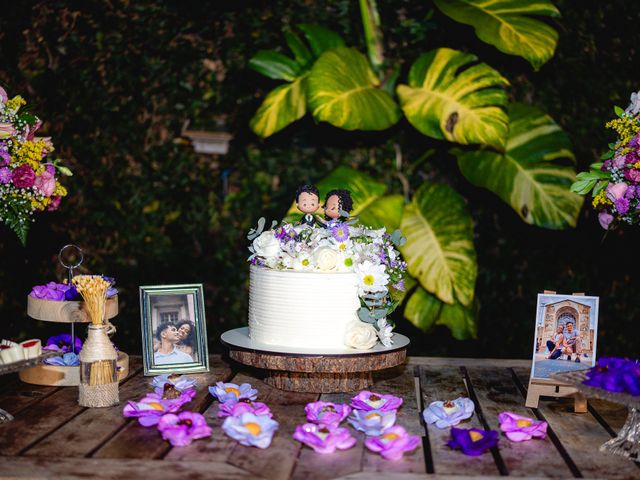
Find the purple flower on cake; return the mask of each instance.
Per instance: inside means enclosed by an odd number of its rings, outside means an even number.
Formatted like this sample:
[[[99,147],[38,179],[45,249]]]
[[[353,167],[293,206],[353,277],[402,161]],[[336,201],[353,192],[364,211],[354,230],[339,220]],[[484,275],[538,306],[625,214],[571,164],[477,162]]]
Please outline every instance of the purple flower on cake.
[[[380,453],[383,458],[394,461],[402,458],[405,452],[413,451],[418,447],[421,441],[420,436],[411,435],[401,426],[394,426],[387,429],[381,436],[375,437],[370,437],[365,440],[364,445],[373,452]]]
[[[353,447],[357,441],[350,433],[348,429],[340,427],[332,427],[328,425],[320,425],[311,423],[296,426],[293,438],[310,447],[316,452],[322,454],[328,454],[333,453],[337,450],[346,450]]]
[[[321,425],[325,425],[331,427],[336,427],[350,414],[352,410],[350,406],[342,404],[337,404],[330,402],[318,401],[316,402],[308,403],[305,408],[308,420],[313,423]]]
[[[387,411],[396,410],[402,405],[404,399],[392,395],[382,394],[364,390],[362,391],[356,396],[351,399],[351,407],[357,410],[362,410],[366,411],[373,410]]]
[[[332,236],[336,241],[340,242],[344,242],[349,239],[349,228],[347,224],[343,223],[334,224],[330,231]]]
[[[172,446],[185,446],[191,444],[192,440],[211,436],[212,430],[207,424],[204,416],[199,413],[186,411],[176,414],[171,413],[164,415],[159,419],[157,427],[161,434],[163,439],[168,440]]]
[[[271,443],[274,434],[278,427],[278,423],[266,415],[255,415],[252,413],[245,413],[239,416],[230,416],[226,418],[222,426],[223,431],[229,436],[243,445],[248,446],[254,446],[263,449],[267,448]]]
[[[450,448],[462,450],[465,455],[474,456],[479,456],[491,448],[497,446],[499,437],[498,432],[493,430],[488,431],[474,428],[468,429],[460,429],[452,426],[451,431],[451,437],[447,444]]]
[[[76,366],[80,365],[80,361],[78,355],[72,352],[68,352],[61,356],[52,357],[44,359],[43,363],[48,365],[65,366]]]
[[[381,435],[386,430],[394,425],[396,420],[396,411],[394,410],[385,411],[379,410],[354,410],[351,415],[347,420],[354,428],[365,433],[366,435],[375,436]]]
[[[245,413],[252,413],[255,415],[265,415],[272,418],[272,414],[268,406],[261,402],[254,402],[248,399],[243,399],[237,402],[230,401],[219,404],[219,409],[217,415],[218,417],[222,418],[230,416],[240,416]]]
[[[508,439],[515,442],[520,442],[532,439],[534,437],[545,439],[547,428],[547,422],[537,420],[523,416],[510,412],[503,412],[499,414],[500,430],[504,432]]]
[[[48,338],[45,346],[43,350],[70,352],[72,351],[72,335],[65,333],[57,335]],[[74,347],[73,351],[78,352],[82,349],[83,343],[81,339],[76,336],[74,340]]]
[[[474,412],[474,402],[465,397],[460,397],[454,400],[442,401],[433,401],[423,412],[423,418],[427,424],[435,423],[436,427],[441,429],[456,425],[462,421],[471,417]]]
[[[138,422],[145,427],[155,426],[163,415],[176,412],[180,410],[184,404],[190,402],[195,394],[195,390],[188,390],[178,397],[174,399],[165,399],[161,396],[155,393],[149,394],[138,401],[128,401],[123,410],[123,416],[130,418],[138,418]]]
[[[221,402],[236,402],[243,399],[255,400],[257,397],[258,391],[252,388],[250,384],[246,383],[239,385],[232,383],[217,382],[215,386],[208,387],[210,393]]]
[[[152,384],[156,393],[161,395],[164,390],[165,384],[170,384],[180,391],[191,389],[195,389],[197,386],[196,380],[192,378],[175,374],[165,375],[159,375],[153,379]]]

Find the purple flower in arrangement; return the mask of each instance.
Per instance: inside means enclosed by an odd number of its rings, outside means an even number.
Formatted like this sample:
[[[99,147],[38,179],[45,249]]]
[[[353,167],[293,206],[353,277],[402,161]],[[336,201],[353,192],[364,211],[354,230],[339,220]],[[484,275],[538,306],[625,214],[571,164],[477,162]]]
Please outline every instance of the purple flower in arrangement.
[[[515,442],[520,442],[532,439],[534,437],[543,439],[546,435],[547,427],[547,422],[537,420],[523,416],[510,412],[503,412],[499,414],[500,430],[503,431],[508,439]]]
[[[168,440],[172,446],[185,446],[190,444],[194,440],[211,436],[212,430],[207,424],[205,418],[202,414],[193,412],[186,411],[177,414],[171,413],[162,416],[159,420],[157,426],[164,440]]]
[[[625,195],[628,186],[625,182],[620,182],[615,184],[609,184],[606,188],[606,196],[610,201],[614,202]]]
[[[347,224],[343,223],[337,223],[332,226],[331,230],[331,234],[336,241],[341,242],[345,242],[349,237],[349,228]]]
[[[622,215],[628,213],[629,209],[629,200],[623,197],[616,200],[614,204],[617,212]]]
[[[365,433],[366,435],[375,436],[381,435],[385,430],[393,426],[396,420],[396,410],[385,411],[379,410],[354,410],[351,415],[347,420],[354,428]]]
[[[441,429],[456,425],[462,421],[471,417],[474,412],[474,402],[465,397],[460,397],[454,400],[440,401],[433,401],[423,412],[423,418],[427,424],[435,423],[436,427]]]
[[[182,406],[191,401],[195,395],[195,390],[186,390],[180,397],[173,399],[165,399],[160,395],[153,393],[147,395],[138,401],[128,401],[123,410],[123,416],[131,418],[138,418],[138,422],[145,427],[153,426],[157,424],[162,416],[169,413],[174,413],[180,410]]]
[[[420,436],[411,435],[401,426],[393,426],[388,429],[380,436],[367,438],[364,443],[365,447],[374,452],[380,453],[383,458],[394,461],[402,458],[405,453],[416,449],[419,445],[421,441]]]
[[[404,292],[405,290],[405,283],[404,279],[402,280],[401,280],[397,283],[392,285],[393,288],[399,291]]]
[[[245,413],[239,416],[228,416],[223,423],[222,428],[227,435],[245,446],[254,446],[263,449],[267,448],[271,443],[273,436],[279,425],[276,421],[271,419],[268,415],[255,415],[252,413]]]
[[[11,182],[12,177],[11,170],[7,167],[1,167],[0,170],[0,184],[7,184]]]
[[[72,351],[72,335],[65,333],[57,335],[48,338],[45,346],[42,350],[61,351],[66,353]],[[81,339],[76,336],[74,342],[74,346],[73,351],[78,352],[82,349],[83,343]]]
[[[603,389],[614,392],[626,392],[635,396],[640,395],[640,364],[638,361],[615,357],[603,357],[597,360],[597,365],[586,372],[587,379],[583,383],[590,386]]]
[[[602,210],[598,215],[598,220],[600,225],[603,229],[607,230],[614,219],[613,214],[612,216],[609,212]]]
[[[154,378],[152,382],[155,393],[162,395],[166,384],[170,384],[178,390],[182,391],[190,389],[194,389],[198,386],[196,380],[192,378],[175,374],[166,375],[160,375]]]
[[[347,428],[337,427],[332,427],[328,425],[320,425],[312,423],[302,424],[297,426],[293,435],[294,439],[308,446],[318,453],[323,454],[328,454],[333,453],[337,450],[346,450],[353,447],[357,441],[351,434]]]
[[[68,352],[61,356],[47,358],[42,362],[47,365],[66,366],[76,366],[80,365],[80,361],[78,355],[72,352]]]
[[[220,403],[217,416],[221,418],[231,416],[239,416],[245,413],[252,413],[255,415],[266,415],[272,419],[272,414],[268,406],[261,402],[254,402],[248,399],[243,399],[236,402],[231,401]]]
[[[402,398],[396,397],[392,395],[388,395],[367,391],[366,390],[360,392],[357,396],[352,398],[350,406],[357,410],[378,410],[385,411],[396,410],[401,406],[403,402]]]
[[[256,400],[258,391],[252,388],[250,384],[246,383],[239,385],[232,383],[217,382],[215,386],[208,387],[210,393],[220,401],[225,403],[229,401],[234,402],[234,403],[242,399]]]
[[[337,404],[330,402],[317,401],[306,404],[305,410],[308,420],[313,423],[332,427],[336,427],[350,414],[352,410],[350,406],[342,404]]]
[[[624,173],[625,178],[629,181],[635,183],[640,183],[640,170],[633,168],[635,169],[626,169]]]
[[[482,454],[491,448],[497,446],[499,438],[498,432],[493,430],[484,430],[472,428],[470,429],[460,429],[452,426],[451,431],[451,437],[447,444],[450,448],[459,449],[466,455],[473,456],[477,456]]]

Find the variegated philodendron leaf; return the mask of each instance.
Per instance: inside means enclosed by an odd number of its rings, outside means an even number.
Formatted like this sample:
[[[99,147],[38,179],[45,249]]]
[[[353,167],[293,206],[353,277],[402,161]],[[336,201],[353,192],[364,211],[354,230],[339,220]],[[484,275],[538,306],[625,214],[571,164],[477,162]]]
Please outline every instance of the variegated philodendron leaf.
[[[551,58],[554,54],[558,39],[558,34],[554,28],[541,21],[535,17],[559,17],[560,13],[550,0],[434,0],[437,7],[445,14],[455,20],[473,27],[479,39],[494,46],[502,52],[523,57],[537,70]]]
[[[453,151],[457,156],[460,169],[464,176],[474,184],[491,190],[512,207],[525,222],[549,229],[561,229],[575,226],[583,198],[569,190],[576,177],[574,165],[575,160],[568,136],[552,118],[534,107],[518,104],[509,106],[510,130],[504,154],[489,150],[467,151]]]
[[[484,63],[477,63],[478,59],[474,55],[446,48],[441,48],[424,54],[412,65],[409,75],[409,85],[398,85],[397,92],[402,109],[410,123],[422,133],[433,138],[446,140],[461,144],[483,144],[503,149],[508,132],[508,119],[504,108],[508,102],[504,88],[509,82],[495,70]]]

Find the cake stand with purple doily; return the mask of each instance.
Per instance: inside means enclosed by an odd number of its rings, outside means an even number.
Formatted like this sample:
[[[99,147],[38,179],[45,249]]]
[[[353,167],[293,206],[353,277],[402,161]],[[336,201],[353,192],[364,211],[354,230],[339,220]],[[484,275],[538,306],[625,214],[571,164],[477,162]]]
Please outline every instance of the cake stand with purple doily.
[[[332,393],[337,392],[351,392],[365,389],[373,385],[373,373],[395,367],[404,363],[410,340],[405,336],[397,333],[393,335],[393,344],[388,347],[379,344],[368,350],[357,350],[345,347],[341,349],[315,349],[299,347],[287,347],[258,343],[249,337],[247,326],[230,330],[222,334],[221,341],[229,350],[230,358],[240,363],[263,370],[265,383],[279,389],[298,392]]]
[[[600,446],[600,451],[622,456],[640,463],[640,396],[634,396],[628,393],[620,392],[614,392],[603,389],[590,386],[583,383],[587,378],[586,374],[590,369],[561,373],[552,375],[553,378],[569,383],[573,385],[587,396],[595,397],[625,406],[630,410],[625,423],[619,432],[617,437],[606,442]]]

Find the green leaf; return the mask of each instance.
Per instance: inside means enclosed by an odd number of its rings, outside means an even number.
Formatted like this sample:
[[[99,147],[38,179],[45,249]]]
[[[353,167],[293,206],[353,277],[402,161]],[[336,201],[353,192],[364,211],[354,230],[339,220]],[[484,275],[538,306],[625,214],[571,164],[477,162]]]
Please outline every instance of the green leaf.
[[[416,327],[425,332],[429,331],[433,326],[438,318],[444,304],[436,297],[418,286],[416,290],[411,294],[405,306],[404,313],[405,318],[411,322]]]
[[[450,49],[443,48],[423,54],[412,66],[409,75],[409,85],[399,85],[397,91],[402,109],[410,123],[423,134],[433,138],[464,144],[487,144],[502,150],[508,133],[508,117],[503,109],[508,101],[504,88],[509,82],[495,70],[483,63],[477,63],[477,56]]]
[[[609,185],[609,181],[601,181],[599,182],[598,182],[593,190],[593,196],[595,196],[597,195],[604,189]]]
[[[395,194],[378,198],[369,204],[369,206],[359,213],[359,218],[361,223],[377,229],[384,227],[387,232],[392,232],[399,228],[405,203],[402,195]]]
[[[590,165],[590,169],[595,170],[599,170],[604,164],[603,162],[597,162]]]
[[[310,62],[315,58],[299,36],[295,32],[291,31],[285,31],[284,34],[287,45],[294,55],[296,63],[302,67],[306,66]]]
[[[259,51],[249,61],[249,66],[261,74],[270,78],[285,80],[291,82],[295,80],[300,73],[301,67],[295,61],[284,55],[278,52],[272,51]]]
[[[575,161],[568,135],[548,116],[534,107],[518,104],[509,106],[510,130],[505,152],[500,153],[487,150],[464,152],[455,152],[458,158],[458,164],[464,176],[473,184],[491,190],[514,209],[525,222],[549,229],[561,229],[576,225],[577,218],[583,199],[569,190],[576,177],[574,167],[563,164]]]
[[[319,57],[324,51],[336,48],[343,47],[345,44],[341,36],[334,32],[318,25],[308,24],[299,24],[298,27],[304,34],[311,48],[312,53],[315,57]]]
[[[250,122],[250,126],[254,132],[262,138],[265,138],[281,130],[290,124],[304,116],[306,112],[305,90],[304,85],[307,77],[303,76],[292,82],[277,87],[269,93]]]
[[[308,83],[308,101],[316,120],[325,121],[339,128],[347,130],[384,130],[396,123],[400,117],[398,106],[387,92],[379,88],[379,80],[371,69],[364,55],[354,49],[348,48],[338,48],[324,52],[312,67]]]
[[[560,13],[550,0],[523,1],[519,0],[435,0],[436,6],[446,15],[458,22],[472,26],[479,39],[494,46],[499,50],[507,54],[520,56],[526,59],[536,71],[549,60],[554,54],[558,39],[558,34],[555,29],[532,16],[560,17]]]
[[[441,312],[436,324],[446,326],[451,330],[453,337],[459,340],[464,340],[477,338],[477,327],[473,310],[467,308],[459,303],[452,305],[444,304]]]
[[[473,221],[466,209],[464,201],[460,195],[449,186],[429,183],[424,183],[417,191],[412,202],[405,207],[400,228],[407,240],[406,244],[400,249],[408,265],[408,272],[418,279],[423,288],[434,294],[442,301],[452,305],[456,299],[466,305],[470,305],[473,299],[477,270],[476,254],[473,243]]]
[[[614,106],[614,111],[617,116],[621,118],[623,115],[625,111],[620,107],[618,106]]]
[[[71,170],[67,167],[58,165],[55,165],[55,167],[62,175],[67,176],[73,176],[73,174]]]
[[[597,182],[597,179],[578,179],[571,185],[570,190],[572,192],[581,195],[585,195],[591,191],[594,187]]]
[[[605,160],[606,160],[610,159],[614,157],[615,153],[614,151],[610,151],[606,152],[600,156],[600,159]]]

